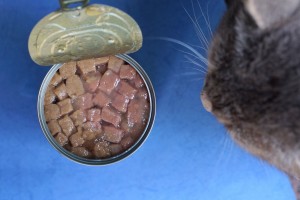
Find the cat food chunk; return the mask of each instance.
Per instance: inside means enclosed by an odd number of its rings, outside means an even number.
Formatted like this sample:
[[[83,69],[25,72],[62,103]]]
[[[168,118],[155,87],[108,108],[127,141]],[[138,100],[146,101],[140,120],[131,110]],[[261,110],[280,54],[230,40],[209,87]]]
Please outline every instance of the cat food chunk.
[[[77,64],[79,69],[82,74],[87,74],[87,73],[96,71],[95,62],[95,60],[93,59],[89,59],[85,60],[77,61]]]
[[[71,151],[72,153],[78,156],[82,157],[87,158],[91,157],[92,154],[87,149],[83,147],[73,147]]]
[[[104,140],[108,141],[109,142],[115,143],[119,143],[121,140],[123,136],[123,131],[114,127],[106,126],[104,126],[104,131],[103,129],[104,135]]]
[[[85,122],[87,121],[86,112],[85,110],[77,110],[70,115],[70,116],[73,121],[75,125],[76,126],[80,126]]]
[[[77,133],[82,134],[83,132],[83,127],[82,126],[78,126],[77,129]]]
[[[121,123],[120,126],[123,131],[124,129],[124,133],[126,136],[126,134],[131,132],[134,125],[133,123],[129,123],[127,119],[128,118],[124,118]]]
[[[146,107],[145,109],[146,104],[143,103],[143,101],[132,100],[129,104],[128,107],[127,117],[128,123],[134,124],[137,123],[141,123],[143,120],[145,111]]]
[[[140,88],[145,85],[144,84],[144,83],[141,77],[137,74],[133,80],[136,88]]]
[[[61,115],[63,115],[67,114],[73,111],[73,107],[71,101],[72,100],[68,98],[63,100],[59,102],[58,103],[59,107],[60,105]]]
[[[131,66],[127,65],[122,65],[120,71],[120,78],[122,79],[126,79],[131,80],[135,78],[136,74],[135,68],[134,70]]]
[[[122,95],[121,95],[117,93],[114,96],[114,98],[112,98],[112,106],[118,110],[119,111],[125,113],[127,111],[127,107],[129,102],[129,99],[128,99]]]
[[[76,133],[72,135],[71,135],[69,139],[70,139],[70,143],[71,143],[73,147],[77,147],[82,145],[84,143],[84,139],[82,137],[80,133]]]
[[[86,130],[88,131],[84,131],[82,134],[82,138],[85,140],[90,140],[95,139],[96,135],[100,134],[95,132],[96,131],[92,131]]]
[[[73,122],[67,114],[66,116],[59,120],[58,121],[59,124],[63,131],[63,132],[66,136],[70,136],[72,134],[76,132],[76,130],[75,126]]]
[[[44,113],[45,115],[46,121],[54,120],[58,119],[61,115],[59,106],[55,104],[47,104],[49,105],[45,105]]]
[[[110,98],[105,94],[101,91],[99,91],[95,96],[93,100],[93,103],[98,106],[102,108],[103,107],[107,106],[110,102]]]
[[[97,71],[98,71],[102,74],[106,73],[104,72],[107,71],[107,68],[109,57],[100,57],[102,58],[97,58],[95,59],[95,63]]]
[[[98,66],[107,64],[109,60],[109,59],[108,55],[107,57],[95,58],[95,65]]]
[[[60,133],[59,133],[55,136],[55,140],[59,143],[59,145],[63,146],[68,143],[68,139],[64,134]]]
[[[84,123],[82,127],[83,127],[84,130],[91,131],[93,132],[100,133],[102,132],[101,125],[99,122],[87,122],[85,123]]]
[[[74,75],[70,77],[66,80],[66,87],[68,95],[73,98],[80,95],[84,94],[85,92],[82,81],[81,80],[79,76],[75,75]]]
[[[52,120],[47,124],[50,131],[52,135],[56,135],[54,134],[61,132],[61,129],[57,121],[58,120]]]
[[[102,109],[102,113],[101,116],[102,120],[103,120],[114,125],[116,127],[120,124],[121,120],[121,115],[118,113],[112,110],[107,107],[106,107]]]
[[[110,157],[110,151],[108,147],[109,143],[107,142],[97,142],[94,147],[94,153],[97,159],[98,158],[103,158]]]
[[[134,140],[129,136],[124,138],[123,138],[120,143],[124,149],[129,149],[127,148],[131,147],[134,142]]]
[[[55,101],[56,97],[56,96],[53,91],[54,86],[53,88],[53,86],[49,86],[45,94],[44,100],[44,104],[46,105],[51,104]]]
[[[119,144],[110,144],[112,145],[108,145],[110,146],[108,147],[110,151],[111,155],[116,155],[120,154],[123,150],[122,146]]]
[[[55,74],[51,80],[50,83],[51,85],[55,86],[59,85],[62,81],[62,77],[57,73],[55,73]]]
[[[74,99],[73,104],[73,105],[76,110],[79,109],[84,109],[82,110],[88,109],[92,107],[93,107],[93,95],[89,93],[88,93],[81,95]]]
[[[121,66],[124,62],[123,60],[114,56],[110,56],[109,58],[108,65],[108,69],[109,69],[115,72],[115,73],[119,73]]]
[[[138,91],[134,88],[128,83],[124,81],[121,81],[119,85],[119,90],[118,88],[119,93],[130,99],[133,99],[135,94]]]
[[[64,83],[61,84],[54,89],[53,91],[59,100],[63,100],[68,97],[66,87]]]
[[[98,58],[67,63],[63,64],[53,76],[45,93],[44,104],[44,116],[47,123],[48,129],[55,140],[68,151],[83,158],[94,159],[103,159],[119,155],[134,145],[144,133],[150,111],[149,107],[149,94],[144,82],[134,67],[123,60],[114,56],[108,56],[106,57]]]
[[[130,134],[131,137],[135,140],[139,138],[141,134],[142,133],[143,133],[145,127],[145,123],[136,123],[138,124],[134,124],[134,126],[132,128],[132,132]]]
[[[131,124],[139,123],[141,119],[141,112],[139,111],[140,107],[138,104],[130,102],[128,109],[127,118],[128,122]]]
[[[116,88],[120,80],[120,78],[115,73],[110,70],[107,70],[102,77],[100,81],[99,89],[106,93],[106,94],[110,94],[112,91],[112,90]]]
[[[96,91],[98,87],[100,82],[101,75],[98,71],[98,73],[91,73],[85,76],[84,87],[86,91],[92,93]]]
[[[109,58],[107,55],[107,57],[95,58],[95,63],[97,71],[101,73],[101,74],[105,74],[103,73],[106,72]]]
[[[142,99],[147,100],[148,98],[148,93],[146,89],[147,88],[141,88],[136,95],[137,97]]]
[[[93,108],[95,109],[92,109],[88,110],[87,120],[88,119],[90,121],[96,122],[100,122],[101,118],[101,110],[99,109]]]
[[[75,74],[77,70],[76,66],[76,62],[74,61],[66,63],[59,69],[60,74],[63,79],[66,79],[74,75],[75,75]]]

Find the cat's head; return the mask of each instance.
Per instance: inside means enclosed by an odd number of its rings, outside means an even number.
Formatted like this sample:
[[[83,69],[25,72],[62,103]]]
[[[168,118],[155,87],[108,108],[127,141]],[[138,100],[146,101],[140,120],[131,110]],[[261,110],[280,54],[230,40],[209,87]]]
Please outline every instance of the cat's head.
[[[208,71],[201,97],[204,107],[215,115],[220,122],[224,124],[236,142],[252,153],[266,160],[292,175],[300,178],[300,0],[226,0],[228,8],[215,34],[209,50],[209,58]]]

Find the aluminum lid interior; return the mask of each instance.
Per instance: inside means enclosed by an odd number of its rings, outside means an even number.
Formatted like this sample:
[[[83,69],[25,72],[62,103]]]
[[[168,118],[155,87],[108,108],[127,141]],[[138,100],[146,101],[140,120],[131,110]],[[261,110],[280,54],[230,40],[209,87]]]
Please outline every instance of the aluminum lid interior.
[[[65,63],[71,61],[81,60],[98,57],[135,52],[141,48],[143,39],[141,30],[137,23],[127,14],[116,8],[104,5],[94,4],[79,9],[65,10],[60,10],[52,13],[43,18],[33,29],[30,35],[28,45],[31,58],[38,64],[43,66],[47,66],[59,63]]]

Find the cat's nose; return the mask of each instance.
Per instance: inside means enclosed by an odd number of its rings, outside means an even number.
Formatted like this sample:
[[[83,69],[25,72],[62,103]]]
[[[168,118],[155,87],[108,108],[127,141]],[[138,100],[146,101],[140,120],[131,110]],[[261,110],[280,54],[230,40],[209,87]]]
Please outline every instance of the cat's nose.
[[[207,96],[206,92],[203,91],[201,94],[201,100],[204,107],[208,112],[211,112],[212,110],[212,104],[209,100]]]

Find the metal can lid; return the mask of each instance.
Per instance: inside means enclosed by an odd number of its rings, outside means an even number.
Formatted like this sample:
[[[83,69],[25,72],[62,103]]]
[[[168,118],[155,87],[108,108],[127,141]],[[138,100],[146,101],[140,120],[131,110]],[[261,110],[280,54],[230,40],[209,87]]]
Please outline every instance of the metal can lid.
[[[74,61],[119,54],[126,54],[134,52],[141,48],[143,39],[141,30],[137,23],[127,14],[116,8],[104,5],[94,4],[78,9],[65,11],[61,10],[52,13],[43,18],[33,29],[30,35],[28,45],[30,56],[36,63],[43,66],[47,66],[59,63],[65,63],[70,61]]]

